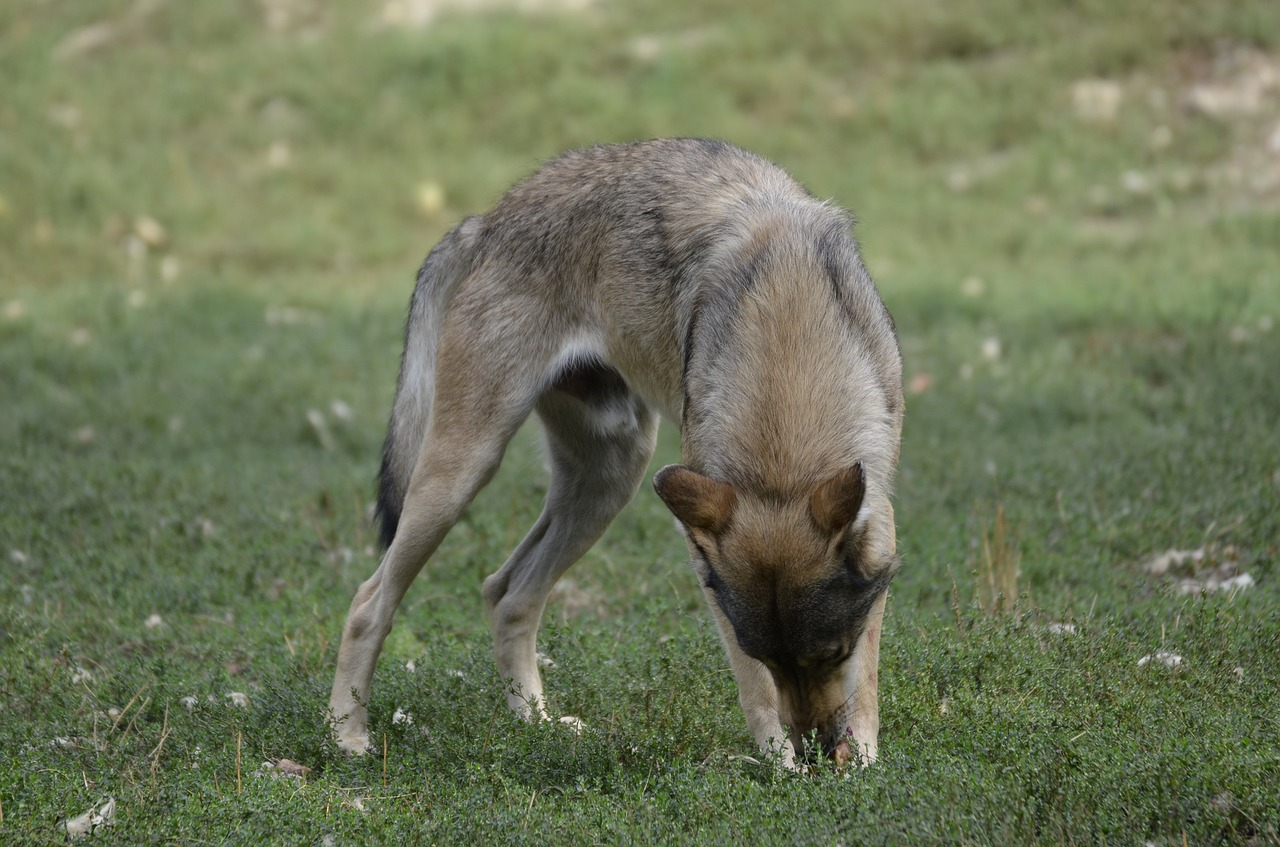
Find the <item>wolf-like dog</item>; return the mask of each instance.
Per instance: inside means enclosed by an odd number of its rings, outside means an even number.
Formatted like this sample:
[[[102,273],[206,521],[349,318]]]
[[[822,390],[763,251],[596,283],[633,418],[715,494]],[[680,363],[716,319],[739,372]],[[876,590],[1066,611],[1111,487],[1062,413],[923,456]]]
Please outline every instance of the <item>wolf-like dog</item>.
[[[498,672],[509,684],[507,704],[529,720],[548,716],[534,643],[547,596],[558,578],[587,551],[636,493],[654,450],[659,413],[680,426],[682,464],[663,467],[654,478],[655,491],[678,520],[735,674],[747,723],[760,747],[794,768],[822,752],[839,762],[877,757],[879,641],[887,591],[898,565],[891,488],[899,453],[904,408],[901,359],[893,322],[862,262],[847,213],[815,198],[776,165],[722,141],[667,139],[572,151],[553,160],[507,193],[488,214],[464,219],[425,258],[411,300],[398,383],[381,465],[378,512],[385,555],[354,597],[343,632],[330,704],[339,744],[354,753],[368,748],[367,705],[375,663],[402,596],[443,537],[497,470],[509,440],[532,411],[544,428],[552,476],[540,518],[502,567],[484,581],[482,592],[492,623]]]

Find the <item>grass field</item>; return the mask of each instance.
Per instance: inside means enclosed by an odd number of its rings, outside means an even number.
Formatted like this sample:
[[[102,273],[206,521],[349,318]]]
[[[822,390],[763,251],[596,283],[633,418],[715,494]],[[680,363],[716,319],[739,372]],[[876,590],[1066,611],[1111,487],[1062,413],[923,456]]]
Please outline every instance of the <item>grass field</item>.
[[[65,844],[68,821],[114,799],[112,821],[89,840],[124,844],[595,843],[1280,845],[1280,227],[1280,5],[1271,0],[790,2],[480,2],[267,0],[231,2],[12,0],[0,6],[0,715],[0,843]],[[354,588],[377,564],[367,516],[413,274],[424,253],[461,215],[483,211],[512,182],[564,147],[669,134],[719,136],[767,155],[856,214],[865,257],[900,328],[910,393],[897,503],[902,568],[889,601],[881,669],[881,760],[867,771],[799,776],[756,762],[730,674],[668,513],[648,487],[558,589],[540,640],[553,710],[582,717],[586,731],[519,723],[504,710],[478,587],[535,520],[546,482],[535,430],[522,431],[504,466],[408,594],[376,674],[371,711],[375,756],[340,756],[323,720],[339,630]],[[263,764],[285,758],[313,769],[307,779],[273,778]],[[677,459],[675,433],[665,431],[655,466]]]

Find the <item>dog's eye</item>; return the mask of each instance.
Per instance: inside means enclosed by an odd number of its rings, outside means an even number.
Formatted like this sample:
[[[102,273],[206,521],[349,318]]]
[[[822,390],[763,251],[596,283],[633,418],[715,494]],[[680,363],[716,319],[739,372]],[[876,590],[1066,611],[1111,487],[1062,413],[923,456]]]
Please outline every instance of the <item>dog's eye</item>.
[[[849,656],[851,651],[841,645],[828,652],[822,662],[829,665],[837,665],[844,662]]]

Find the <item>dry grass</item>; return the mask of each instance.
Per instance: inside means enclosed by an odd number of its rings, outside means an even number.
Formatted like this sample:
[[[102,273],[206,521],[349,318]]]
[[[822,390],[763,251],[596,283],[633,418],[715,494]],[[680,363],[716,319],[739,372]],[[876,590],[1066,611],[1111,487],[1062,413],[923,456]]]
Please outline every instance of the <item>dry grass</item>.
[[[1021,556],[1016,539],[1011,534],[1002,504],[997,504],[994,519],[991,525],[983,529],[981,543],[981,558],[977,586],[980,606],[989,614],[999,616],[1011,612],[1021,596],[1019,581],[1021,574]]]

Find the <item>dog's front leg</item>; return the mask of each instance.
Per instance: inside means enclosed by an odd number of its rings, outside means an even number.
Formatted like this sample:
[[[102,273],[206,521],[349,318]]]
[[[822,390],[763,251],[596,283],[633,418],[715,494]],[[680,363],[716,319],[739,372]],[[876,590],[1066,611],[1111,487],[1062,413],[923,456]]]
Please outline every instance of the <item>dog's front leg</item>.
[[[708,597],[709,604],[718,626],[739,690],[739,701],[749,728],[760,749],[767,754],[776,756],[784,767],[792,769],[797,768],[794,748],[781,724],[778,708],[778,693],[770,673],[763,664],[745,654],[739,646],[731,626],[714,601]]]
[[[877,759],[879,722],[878,699],[878,661],[880,640],[887,593],[881,595],[870,611],[865,628],[857,643],[849,664],[849,678],[853,686],[852,699],[853,707],[849,717],[848,731],[864,766]]]

